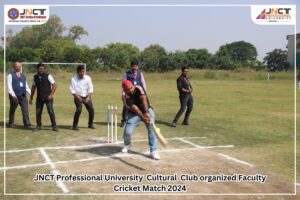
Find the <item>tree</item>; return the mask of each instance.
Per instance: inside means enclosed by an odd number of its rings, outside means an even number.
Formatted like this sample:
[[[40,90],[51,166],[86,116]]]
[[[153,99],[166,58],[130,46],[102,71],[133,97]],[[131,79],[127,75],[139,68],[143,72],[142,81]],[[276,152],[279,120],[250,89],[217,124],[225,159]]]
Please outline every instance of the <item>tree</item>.
[[[63,32],[64,32],[66,28],[65,27],[62,23],[60,17],[59,17],[55,15],[51,15],[46,23],[40,26],[33,26],[33,28],[39,29],[37,30],[41,35],[41,41],[48,39],[61,39],[63,36]]]
[[[140,53],[139,49],[131,44],[127,43],[112,43],[108,45],[107,46],[107,47],[99,51],[100,55],[97,56],[97,59],[110,69],[113,70],[118,70],[122,69],[127,68],[130,66],[130,61],[134,58],[140,58]]]
[[[256,60],[254,62],[253,60],[250,64],[249,62],[249,67],[258,71],[261,70],[266,70],[267,68],[267,67],[263,62]]]
[[[166,64],[168,71],[170,70],[179,69],[185,65],[187,65],[188,62],[187,61],[186,53],[181,51],[177,51],[174,53],[169,53],[167,57],[167,61]]]
[[[9,61],[13,62],[18,61],[22,61],[22,59],[20,49],[16,48],[8,48],[7,51],[6,59]]]
[[[22,48],[20,52],[21,54],[21,60],[24,61],[32,62],[33,61],[38,58],[37,57],[35,50],[34,52],[34,49],[26,47],[25,47],[23,48]]]
[[[6,32],[6,47],[11,47],[11,43],[14,37],[13,30],[11,29],[7,29]],[[4,45],[4,36],[2,36],[1,38],[2,44],[3,47]]]
[[[70,27],[68,36],[71,40],[76,41],[76,40],[80,40],[80,37],[83,35],[88,35],[88,32],[82,27],[78,25],[74,25],[76,26],[72,26]]]
[[[264,63],[266,63],[269,71],[278,71],[287,70],[290,66],[288,62],[287,61],[287,51],[286,51],[279,49],[274,49],[274,50],[266,54],[268,55],[264,57]]]
[[[186,53],[187,63],[188,61],[188,66],[197,68],[202,69],[206,66],[207,66],[209,60],[211,56],[207,49],[189,49]]]
[[[225,46],[221,46],[216,54],[213,56],[212,61],[214,64],[214,68],[219,69],[228,70],[232,70],[237,68],[237,66],[235,62],[232,59],[229,53],[227,48]]]
[[[39,48],[42,42],[49,39],[61,39],[63,36],[63,32],[65,29],[64,25],[61,23],[61,19],[57,16],[55,15],[51,15],[46,23],[42,25],[37,26],[25,27],[12,38],[10,40],[10,45],[9,47],[21,48],[25,47],[34,48]]]
[[[230,56],[231,59],[236,62],[240,62],[242,64],[247,64],[248,62],[256,60],[257,55],[257,51],[254,45],[251,44],[244,41],[238,41],[236,42],[235,42],[221,46],[220,49],[224,49],[225,48]]]
[[[64,49],[63,56],[63,61],[66,62],[71,62],[69,63],[75,62],[79,62],[81,54],[81,49],[77,46],[73,45],[75,46],[69,46]]]
[[[61,51],[61,47],[57,41],[53,40],[46,40],[42,42],[41,47],[41,57],[44,63],[45,62],[59,62],[60,60]]]
[[[155,72],[153,71],[158,71],[162,72],[167,71],[166,60],[167,62],[167,54],[164,48],[157,44],[153,44],[155,45],[150,45],[149,47],[145,48],[142,54],[142,58],[143,62],[142,68],[146,71]]]

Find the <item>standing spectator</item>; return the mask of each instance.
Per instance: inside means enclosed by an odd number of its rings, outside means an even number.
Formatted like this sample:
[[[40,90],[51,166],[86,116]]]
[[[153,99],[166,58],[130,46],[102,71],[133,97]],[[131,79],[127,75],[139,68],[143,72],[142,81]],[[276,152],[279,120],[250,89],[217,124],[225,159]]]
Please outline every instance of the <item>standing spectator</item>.
[[[71,93],[74,97],[74,102],[76,107],[76,111],[74,115],[73,126],[73,130],[79,130],[78,125],[79,119],[82,109],[82,104],[84,104],[89,113],[89,117],[88,128],[95,129],[94,124],[93,126],[94,116],[94,110],[92,101],[91,96],[93,92],[93,85],[90,76],[86,75],[85,74],[85,70],[83,65],[79,65],[77,68],[77,75],[73,77],[72,76],[70,88]]]
[[[124,146],[122,150],[123,153],[127,153],[131,144],[131,137],[137,125],[142,121],[145,123],[148,133],[148,137],[150,149],[150,156],[154,159],[159,160],[160,158],[159,153],[158,155],[157,148],[156,137],[152,127],[151,123],[155,123],[155,115],[153,110],[149,103],[148,98],[143,88],[140,85],[134,86],[130,80],[124,80],[122,83],[123,90],[125,91],[128,96],[126,102],[130,109],[129,110],[128,121],[125,126],[123,138],[124,138]]]
[[[178,77],[177,82],[177,88],[179,92],[180,106],[181,104],[181,106],[172,123],[171,122],[171,127],[176,127],[176,125],[181,115],[182,115],[186,108],[187,108],[185,115],[184,120],[182,124],[185,125],[189,125],[189,124],[188,120],[193,108],[193,97],[191,93],[193,92],[193,89],[188,78],[189,67],[185,66],[183,67],[182,68],[182,72],[180,76]]]
[[[34,132],[37,131],[41,130],[42,123],[41,121],[44,104],[46,104],[47,109],[51,122],[52,130],[58,132],[58,130],[56,124],[55,115],[53,107],[53,97],[56,90],[57,86],[53,78],[50,74],[45,73],[45,67],[43,63],[38,63],[36,69],[37,69],[37,73],[33,78],[30,98],[29,103],[32,104],[33,98],[35,94],[36,88],[37,90],[36,105],[36,120],[37,126],[33,130]]]
[[[136,86],[137,85],[142,86],[146,93],[146,83],[143,74],[139,69],[139,64],[138,60],[132,60],[131,63],[131,69],[124,73],[122,80],[122,83],[124,80],[128,80],[132,82],[132,84]],[[124,127],[126,123],[128,115],[128,105],[126,105],[126,98],[128,98],[128,97],[124,91],[123,87],[122,90],[122,97],[123,105],[122,118],[120,127]]]
[[[31,92],[29,88],[27,83],[26,78],[21,72],[21,68],[22,66],[20,62],[15,62],[14,65],[14,71],[7,75],[6,82],[7,80],[7,85],[9,96],[10,103],[8,127],[13,127],[14,123],[14,117],[16,109],[20,104],[23,118],[23,123],[25,128],[29,128],[31,126],[29,118],[28,106],[28,102],[26,94],[26,92],[30,95]]]

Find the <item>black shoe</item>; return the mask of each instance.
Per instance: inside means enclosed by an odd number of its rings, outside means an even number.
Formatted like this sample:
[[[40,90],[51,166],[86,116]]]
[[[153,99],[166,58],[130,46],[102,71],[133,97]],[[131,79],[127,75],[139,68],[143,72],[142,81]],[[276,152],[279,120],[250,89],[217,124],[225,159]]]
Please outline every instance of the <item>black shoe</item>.
[[[95,129],[95,127],[92,123],[92,125],[89,125],[88,128],[93,129]]]
[[[174,122],[173,122],[169,125],[172,127],[176,127],[176,123]]]
[[[33,132],[37,132],[37,131],[41,130],[41,126],[35,126],[37,127],[32,130]]]
[[[190,124],[186,121],[181,124],[183,125],[188,125]]]
[[[126,123],[125,119],[124,122],[122,119],[120,126],[121,128],[125,127]]]
[[[52,130],[56,132],[59,132],[58,128],[55,126],[56,127],[52,127]]]
[[[33,125],[30,124],[28,124],[23,126],[26,128],[29,128]]]
[[[7,124],[7,128],[13,128],[13,124]]]
[[[73,128],[72,129],[77,131],[81,130],[76,126],[73,126]]]

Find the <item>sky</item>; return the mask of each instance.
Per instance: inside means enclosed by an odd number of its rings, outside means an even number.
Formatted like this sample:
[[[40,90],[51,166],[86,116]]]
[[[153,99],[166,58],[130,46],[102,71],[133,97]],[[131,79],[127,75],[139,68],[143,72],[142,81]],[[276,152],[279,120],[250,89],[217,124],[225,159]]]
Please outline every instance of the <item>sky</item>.
[[[81,25],[89,34],[76,43],[86,45],[92,48],[101,47],[114,42],[130,43],[142,50],[152,44],[158,44],[162,46],[169,52],[173,52],[178,50],[185,51],[192,48],[198,49],[205,48],[211,53],[215,53],[221,45],[241,40],[252,43],[257,49],[258,53],[258,59],[262,60],[266,53],[271,51],[276,48],[285,49],[287,44],[286,36],[294,33],[294,25],[276,26],[267,26],[254,24],[251,18],[251,10],[250,6],[229,6],[232,5],[248,5],[261,4],[266,5],[271,4],[275,5],[288,4],[297,5],[300,10],[299,1],[294,0],[252,1],[248,0],[240,1],[233,0],[227,1],[223,0],[199,1],[191,0],[185,1],[181,0],[173,1],[168,0],[160,1],[109,1],[75,0],[71,1],[67,0],[3,0],[1,6],[2,11],[4,4],[16,5],[21,4],[41,4],[56,5],[93,4],[93,6],[78,7],[70,6],[50,6],[50,14],[54,14],[60,17],[63,24],[67,27],[74,25]],[[107,7],[95,6],[95,4],[101,5],[110,4],[139,4],[143,5],[148,4],[186,4],[209,5],[211,6],[172,7],[154,6],[139,6],[137,7],[129,6]],[[11,29],[15,32],[19,31],[25,26],[8,26],[7,24],[6,29]],[[3,36],[4,24],[3,20],[0,21],[0,35]],[[296,32],[300,33],[300,20],[297,20]],[[3,12],[1,12],[0,17],[3,18]],[[221,4],[225,6],[217,6]]]

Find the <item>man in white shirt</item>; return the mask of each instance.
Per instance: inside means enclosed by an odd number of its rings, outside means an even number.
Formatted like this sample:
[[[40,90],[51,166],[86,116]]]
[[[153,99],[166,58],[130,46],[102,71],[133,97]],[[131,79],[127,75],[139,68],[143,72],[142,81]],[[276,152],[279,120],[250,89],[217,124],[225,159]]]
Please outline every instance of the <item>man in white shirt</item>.
[[[31,126],[29,118],[28,107],[28,102],[27,98],[26,93],[31,94],[26,78],[21,72],[21,68],[22,66],[20,62],[15,62],[14,65],[14,71],[7,75],[6,82],[7,80],[7,86],[9,94],[10,105],[9,114],[9,118],[8,127],[13,127],[14,123],[14,117],[16,109],[20,104],[21,108],[23,119],[23,123],[25,128],[29,128]]]
[[[94,116],[94,110],[91,95],[93,92],[93,85],[90,76],[86,75],[85,74],[85,70],[83,65],[79,65],[77,68],[77,75],[73,77],[72,76],[70,88],[71,93],[74,97],[74,102],[76,106],[76,111],[74,115],[73,126],[73,130],[79,130],[78,125],[79,119],[82,109],[82,104],[84,104],[89,113],[89,117],[88,128],[95,129],[94,124],[93,126]]]
[[[37,73],[33,78],[30,98],[29,103],[32,104],[33,98],[35,94],[35,90],[37,89],[36,108],[36,119],[37,125],[35,129],[32,130],[35,132],[41,130],[42,123],[41,120],[44,104],[46,104],[47,109],[51,122],[52,130],[58,132],[58,130],[56,124],[55,115],[53,107],[53,96],[56,90],[57,86],[53,78],[50,74],[45,73],[45,67],[43,63],[39,63],[38,65],[37,63]]]

